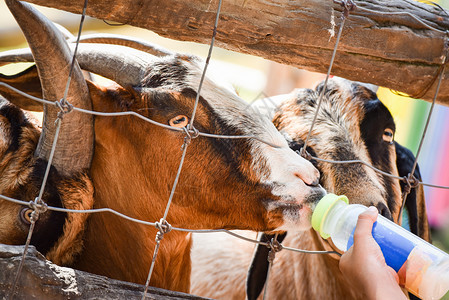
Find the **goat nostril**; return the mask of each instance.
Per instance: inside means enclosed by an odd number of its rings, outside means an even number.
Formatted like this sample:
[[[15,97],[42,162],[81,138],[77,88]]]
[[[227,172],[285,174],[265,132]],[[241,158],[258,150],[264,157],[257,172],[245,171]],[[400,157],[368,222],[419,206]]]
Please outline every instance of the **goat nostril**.
[[[315,187],[319,185],[319,180],[317,177],[315,180],[310,183],[304,183],[308,186]]]
[[[311,176],[304,176],[300,174],[302,173],[296,172],[295,171],[294,176],[295,176],[305,183],[308,186],[315,186],[319,185],[319,178],[311,179]]]
[[[375,205],[378,210],[379,214],[390,220],[393,220],[391,213],[388,207],[383,203],[378,203]]]

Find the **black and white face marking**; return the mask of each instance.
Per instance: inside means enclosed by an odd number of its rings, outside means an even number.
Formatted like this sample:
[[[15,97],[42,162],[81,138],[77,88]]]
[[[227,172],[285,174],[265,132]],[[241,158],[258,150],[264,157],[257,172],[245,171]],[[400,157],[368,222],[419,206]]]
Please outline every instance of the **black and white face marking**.
[[[241,153],[248,152],[251,160],[251,169],[258,179],[259,183],[270,188],[273,196],[281,201],[266,201],[266,207],[268,211],[283,209],[284,213],[284,221],[292,226],[297,226],[304,223],[308,224],[307,218],[301,216],[299,211],[305,203],[309,206],[324,195],[324,191],[321,187],[317,187],[319,175],[318,171],[310,162],[299,156],[289,148],[287,142],[274,126],[268,117],[259,115],[230,88],[211,77],[206,76],[202,86],[200,101],[204,101],[203,104],[220,124],[220,132],[209,132],[217,134],[255,136],[279,147],[275,148],[255,139],[246,139],[235,142],[228,140],[217,141],[230,151],[241,152],[233,157],[241,157]],[[168,88],[183,93],[187,92],[196,94],[203,69],[201,60],[191,57],[185,59],[173,57],[159,64],[149,72],[143,89],[161,87]],[[182,112],[189,117],[192,112]]]
[[[340,161],[349,160],[361,160],[388,172],[394,172],[394,152],[390,143],[393,139],[394,133],[394,123],[390,114],[383,104],[378,100],[376,94],[361,85],[342,79],[331,79],[328,84],[312,134],[309,144],[320,158]],[[394,200],[397,196],[395,185],[390,179],[380,175],[370,168],[359,164],[331,164],[319,162],[318,166],[322,172],[321,184],[329,191],[348,195],[353,202],[382,207],[394,208]],[[282,103],[274,121],[281,131],[291,136],[292,140],[297,142],[304,141],[310,128],[315,113],[320,92],[323,86],[319,85],[316,90],[302,89],[296,91]],[[385,209],[385,215],[389,217],[389,212]]]

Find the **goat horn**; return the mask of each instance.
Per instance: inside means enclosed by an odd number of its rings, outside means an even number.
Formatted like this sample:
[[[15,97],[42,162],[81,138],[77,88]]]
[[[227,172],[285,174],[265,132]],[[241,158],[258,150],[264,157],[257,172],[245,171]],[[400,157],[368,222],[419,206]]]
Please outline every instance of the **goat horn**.
[[[93,34],[82,36],[81,35],[80,42],[85,43],[111,44],[124,46],[132,48],[160,57],[167,56],[175,54],[174,53],[157,45],[148,42],[137,38],[113,34],[108,34],[102,33],[100,34]],[[75,39],[71,39],[70,42],[75,42]]]
[[[34,62],[34,59],[30,48],[24,48],[20,49],[16,49],[5,51],[0,53],[0,67],[11,63],[33,62]]]
[[[137,86],[139,85],[151,63],[157,59],[156,57],[147,53],[127,47],[116,45],[80,44],[78,49],[77,60],[82,69],[102,76],[115,81],[122,86]],[[21,49],[11,50],[0,53],[0,66],[10,63],[19,62],[33,62],[33,57],[29,48]],[[74,43],[68,46],[73,50],[75,47]]]
[[[57,23],[53,22],[53,23],[57,29],[61,32],[65,39],[68,40],[75,39],[75,36],[67,29],[63,26]]]
[[[5,0],[7,5],[21,28],[30,46],[38,71],[44,98],[51,101],[58,101],[63,97],[71,63],[71,52],[66,42],[58,29],[40,13],[27,3],[23,3],[16,0]],[[60,130],[60,134],[54,156],[53,164],[60,173],[67,175],[90,167],[93,151],[93,117],[89,115],[73,112],[64,117]],[[38,157],[48,160],[56,130],[55,122],[59,109],[54,106],[44,105],[44,115],[43,128],[35,154]],[[75,64],[72,74],[72,78],[67,98],[72,105],[86,109],[91,109],[91,103],[86,82],[83,77],[79,65]]]

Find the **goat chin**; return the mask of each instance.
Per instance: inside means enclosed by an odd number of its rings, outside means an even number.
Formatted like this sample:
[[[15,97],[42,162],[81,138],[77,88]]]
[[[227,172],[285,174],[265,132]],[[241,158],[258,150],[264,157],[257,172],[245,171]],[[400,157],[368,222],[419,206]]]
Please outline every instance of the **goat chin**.
[[[309,187],[309,193],[304,195],[301,197],[298,196],[301,200],[290,198],[277,200],[269,202],[266,206],[269,214],[281,210],[284,221],[282,225],[272,231],[305,230],[311,228],[310,222],[312,213],[317,203],[327,192],[320,186],[315,187]]]

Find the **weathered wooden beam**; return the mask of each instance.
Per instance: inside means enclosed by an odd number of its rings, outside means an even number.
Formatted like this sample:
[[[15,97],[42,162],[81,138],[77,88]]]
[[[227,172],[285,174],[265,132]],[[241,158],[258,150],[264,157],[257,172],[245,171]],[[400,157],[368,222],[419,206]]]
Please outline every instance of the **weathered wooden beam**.
[[[59,267],[48,261],[32,246],[28,250],[23,269],[19,278],[14,297],[10,298],[10,294],[22,255],[25,246],[10,246],[0,244],[0,299],[62,299],[125,299],[129,300],[142,298],[144,286],[132,283],[120,281],[68,268]],[[147,294],[147,299],[160,300],[205,300],[207,299],[186,294],[150,287]]]
[[[435,7],[410,0],[361,0],[355,2],[359,8],[352,12],[346,22],[332,74],[354,80],[367,82],[387,87],[413,95],[418,95],[424,91],[423,99],[431,100],[435,90],[435,83],[445,50],[445,30],[449,28],[449,18],[446,13]],[[342,6],[330,0],[224,0],[218,26],[217,45],[227,49],[259,56],[285,64],[320,72],[326,72],[335,42],[335,37],[330,33],[338,31]],[[132,25],[149,29],[159,34],[173,39],[209,43],[219,0],[88,0],[87,14],[93,17]],[[84,0],[29,0],[29,2],[77,13],[82,13]],[[449,78],[443,80],[438,102],[449,106]],[[427,24],[442,31],[440,32],[431,30],[420,22],[405,13],[413,14]],[[373,14],[365,9],[379,12]],[[449,69],[444,74],[449,75]],[[425,93],[430,84],[431,88]]]

